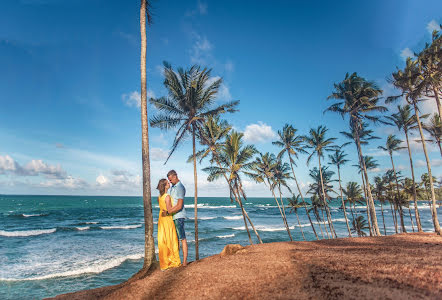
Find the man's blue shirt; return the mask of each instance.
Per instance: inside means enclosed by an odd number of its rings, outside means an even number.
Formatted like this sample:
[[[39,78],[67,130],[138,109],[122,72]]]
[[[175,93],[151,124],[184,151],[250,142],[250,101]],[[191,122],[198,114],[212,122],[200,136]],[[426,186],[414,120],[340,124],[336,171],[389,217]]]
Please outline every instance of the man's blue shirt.
[[[181,182],[180,180],[176,185],[171,186],[170,191],[170,195],[172,199],[172,206],[173,206],[177,205],[178,199],[183,199],[184,202],[185,192],[186,192],[185,188]],[[173,220],[180,218],[186,218],[186,213],[184,203],[182,209],[173,215]]]

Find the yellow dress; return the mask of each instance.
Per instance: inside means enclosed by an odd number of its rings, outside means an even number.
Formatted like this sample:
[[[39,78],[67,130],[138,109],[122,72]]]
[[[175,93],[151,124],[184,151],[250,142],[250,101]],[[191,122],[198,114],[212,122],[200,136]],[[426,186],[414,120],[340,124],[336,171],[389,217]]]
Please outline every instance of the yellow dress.
[[[178,239],[174,222],[172,216],[168,216],[162,217],[161,215],[163,211],[167,211],[166,206],[165,200],[168,194],[166,193],[158,198],[160,208],[160,212],[158,220],[158,242],[159,256],[160,268],[163,270],[170,268],[177,267],[181,265],[179,253],[179,246]]]

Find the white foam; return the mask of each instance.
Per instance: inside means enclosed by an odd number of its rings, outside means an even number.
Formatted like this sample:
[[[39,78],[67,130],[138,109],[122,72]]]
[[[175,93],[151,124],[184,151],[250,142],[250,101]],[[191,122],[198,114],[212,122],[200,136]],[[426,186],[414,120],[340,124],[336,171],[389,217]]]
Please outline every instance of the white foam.
[[[122,257],[117,257],[103,263],[102,261],[96,263],[86,267],[75,270],[69,271],[50,274],[41,276],[26,278],[0,278],[0,281],[25,281],[42,280],[59,277],[65,277],[76,276],[84,274],[93,273],[97,274],[109,269],[116,267],[120,265],[127,260],[136,260],[140,259],[144,257],[144,253],[137,253],[139,254],[134,254]]]
[[[28,217],[43,216],[43,214],[22,214],[23,217],[27,218]]]
[[[268,227],[257,225],[259,226],[255,226],[255,229],[259,231],[266,231],[270,232],[279,231],[286,231],[286,227]],[[231,229],[235,230],[245,230],[245,227],[243,226],[239,227],[235,227]],[[294,229],[294,226],[291,226],[290,229]],[[250,228],[249,229],[250,231]]]
[[[336,219],[332,219],[332,222],[346,222],[345,218],[338,218]]]
[[[124,226],[100,226],[101,229],[109,230],[110,229],[133,229],[142,227],[142,225],[128,225]]]
[[[12,237],[23,237],[39,235],[46,234],[54,233],[56,230],[56,228],[52,228],[54,229],[39,230],[35,230],[17,231],[8,231],[0,230],[0,234],[1,236]]]
[[[208,220],[215,219],[218,217],[198,217],[198,220]],[[187,218],[193,220],[196,218],[192,217]]]
[[[84,224],[96,224],[99,222],[94,221],[96,222],[84,222]]]
[[[90,229],[90,227],[88,226],[84,226],[86,227],[76,227],[77,230],[81,231]]]
[[[241,216],[229,216],[223,217],[224,219],[231,220],[236,220],[243,219],[243,218],[242,214]]]
[[[232,234],[228,235],[216,236],[219,238],[228,238],[236,236],[234,235],[236,234]]]

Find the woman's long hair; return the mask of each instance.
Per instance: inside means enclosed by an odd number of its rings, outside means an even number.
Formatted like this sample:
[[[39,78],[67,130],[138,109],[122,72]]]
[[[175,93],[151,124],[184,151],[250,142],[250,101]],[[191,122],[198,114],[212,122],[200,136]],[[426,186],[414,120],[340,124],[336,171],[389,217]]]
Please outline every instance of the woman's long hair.
[[[160,179],[158,184],[157,189],[159,190],[160,194],[160,196],[164,195],[166,188],[166,187],[168,180],[163,178],[164,179]]]

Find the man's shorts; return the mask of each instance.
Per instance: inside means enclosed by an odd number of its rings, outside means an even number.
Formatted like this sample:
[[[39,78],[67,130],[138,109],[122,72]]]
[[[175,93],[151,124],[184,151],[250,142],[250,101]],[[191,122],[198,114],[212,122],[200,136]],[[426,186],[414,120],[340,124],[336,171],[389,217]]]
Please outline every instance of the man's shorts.
[[[178,238],[180,240],[186,239],[186,237],[184,227],[184,223],[185,219],[183,218],[179,218],[174,220],[175,225]]]

